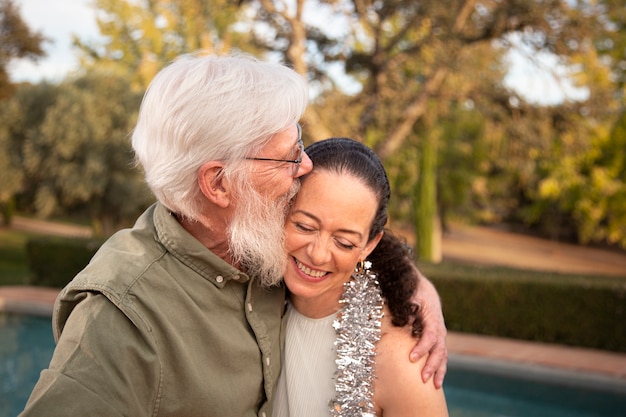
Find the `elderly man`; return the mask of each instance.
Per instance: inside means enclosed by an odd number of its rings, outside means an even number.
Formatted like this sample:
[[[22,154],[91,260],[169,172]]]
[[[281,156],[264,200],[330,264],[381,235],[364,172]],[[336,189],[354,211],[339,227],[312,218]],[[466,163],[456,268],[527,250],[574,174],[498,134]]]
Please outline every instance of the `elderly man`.
[[[298,177],[311,171],[312,163],[303,150],[299,121],[308,103],[306,80],[285,66],[258,61],[246,56],[184,56],[161,71],[154,79],[144,97],[132,142],[137,159],[145,171],[146,181],[159,201],[144,212],[132,228],[115,233],[102,247],[89,264],[60,294],[54,308],[53,329],[57,345],[49,368],[44,370],[21,416],[101,415],[106,416],[270,416],[273,390],[280,372],[281,321],[285,294],[280,282],[287,258],[282,244],[285,213],[289,202],[298,190]],[[445,371],[444,328],[430,372],[438,368],[441,380]],[[438,317],[440,308],[435,292],[431,290],[431,311]],[[432,336],[423,349],[428,350],[436,342]],[[433,327],[445,327],[438,320]]]

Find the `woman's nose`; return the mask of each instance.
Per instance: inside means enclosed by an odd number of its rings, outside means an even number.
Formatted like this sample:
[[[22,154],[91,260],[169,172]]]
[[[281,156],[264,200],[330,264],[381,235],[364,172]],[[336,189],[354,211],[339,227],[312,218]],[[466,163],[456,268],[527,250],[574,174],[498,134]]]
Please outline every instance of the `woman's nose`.
[[[308,254],[311,261],[313,263],[316,265],[322,265],[328,262],[330,258],[330,251],[328,247],[328,243],[325,239],[318,237],[312,241],[309,245],[308,250]]]

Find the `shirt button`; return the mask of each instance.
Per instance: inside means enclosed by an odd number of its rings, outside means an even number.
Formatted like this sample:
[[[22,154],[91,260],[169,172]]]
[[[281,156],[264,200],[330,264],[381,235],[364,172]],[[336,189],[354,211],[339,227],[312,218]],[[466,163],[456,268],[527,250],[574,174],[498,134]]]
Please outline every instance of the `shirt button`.
[[[216,281],[219,283],[222,283],[224,279],[221,275],[219,275],[216,277]]]
[[[271,365],[270,364],[270,358],[268,357],[267,356],[266,361],[267,366]]]
[[[264,412],[262,412],[261,415],[261,417],[266,417],[266,413]]]

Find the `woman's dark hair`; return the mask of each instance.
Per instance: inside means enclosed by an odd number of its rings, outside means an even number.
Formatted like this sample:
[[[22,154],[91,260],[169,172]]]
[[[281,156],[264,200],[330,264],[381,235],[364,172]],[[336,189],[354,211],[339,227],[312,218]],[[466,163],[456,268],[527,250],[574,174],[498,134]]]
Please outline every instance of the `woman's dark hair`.
[[[387,220],[387,207],[390,195],[390,187],[386,172],[378,156],[367,146],[357,141],[347,138],[331,138],[314,143],[305,149],[312,162],[315,170],[325,170],[342,174],[346,173],[362,180],[364,184],[374,192],[378,201],[378,208],[370,229],[368,241],[374,238],[383,230]]]
[[[409,246],[390,231],[385,229],[387,219],[387,207],[390,196],[390,186],[384,167],[376,154],[366,145],[349,138],[331,138],[314,143],[305,149],[313,163],[314,171],[324,170],[342,174],[349,174],[363,181],[365,185],[373,191],[378,201],[378,208],[370,229],[368,240],[372,239],[385,230],[384,236],[368,258],[372,263],[372,268],[378,275],[379,284],[392,316],[392,325],[400,327],[411,324],[413,336],[420,336],[423,328],[422,318],[417,305],[411,302],[411,298],[417,286],[418,274],[412,259],[412,251]]]
[[[390,230],[386,229],[382,238],[377,246],[367,258],[372,264],[372,269],[377,275],[382,294],[385,299],[392,316],[392,325],[402,327],[408,324],[412,325],[412,335],[420,337],[423,329],[423,319],[418,305],[412,302],[411,298],[416,290],[419,278],[418,271],[413,261],[413,252],[410,246],[403,240],[394,234]]]

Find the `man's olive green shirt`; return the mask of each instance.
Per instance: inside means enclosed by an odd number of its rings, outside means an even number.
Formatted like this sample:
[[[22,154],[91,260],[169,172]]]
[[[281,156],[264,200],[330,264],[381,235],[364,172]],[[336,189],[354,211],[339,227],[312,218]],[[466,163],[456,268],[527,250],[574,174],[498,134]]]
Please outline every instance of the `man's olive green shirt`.
[[[215,416],[220,417],[271,416],[271,399],[280,370],[281,316],[284,309],[284,289],[277,288],[270,291],[259,287],[256,282],[215,255],[184,230],[164,206],[156,203],[143,214],[132,229],[120,231],[106,242],[88,265],[60,294],[54,306],[53,329],[57,345],[49,367],[43,371],[21,416],[126,416],[130,417],[153,416]]]

